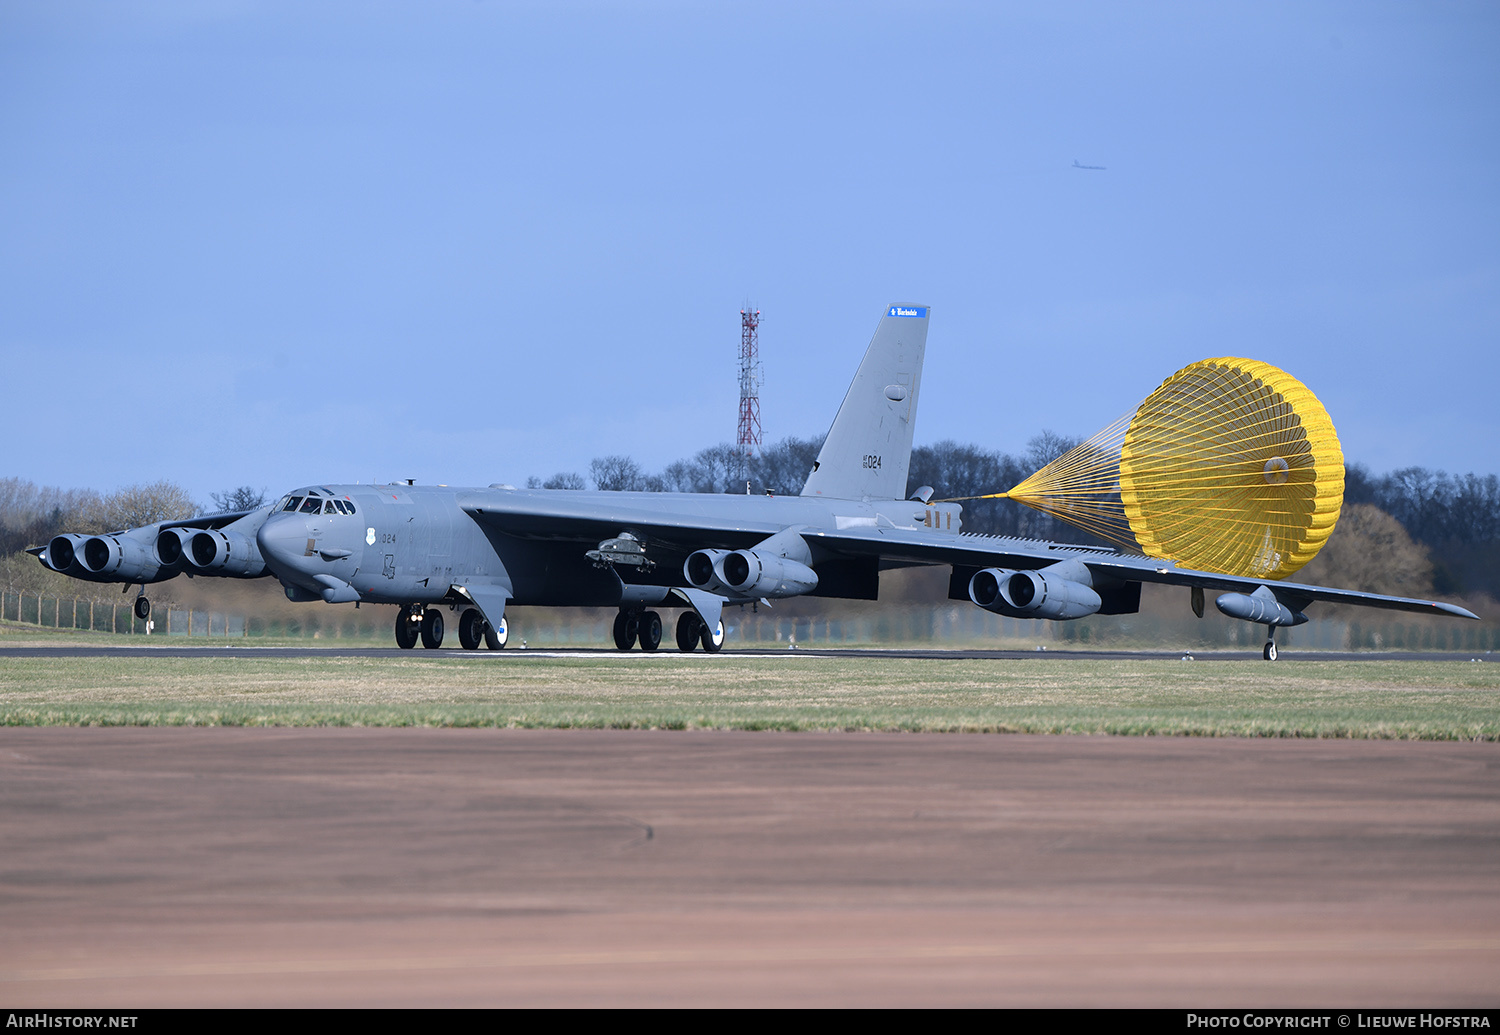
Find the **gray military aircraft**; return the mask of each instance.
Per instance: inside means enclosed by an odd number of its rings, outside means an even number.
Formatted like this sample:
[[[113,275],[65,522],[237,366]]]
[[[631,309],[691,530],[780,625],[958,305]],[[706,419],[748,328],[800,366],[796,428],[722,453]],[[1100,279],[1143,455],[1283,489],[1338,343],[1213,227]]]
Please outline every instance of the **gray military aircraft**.
[[[1103,548],[964,533],[961,505],[934,501],[927,486],[905,497],[930,311],[926,306],[891,306],[882,317],[799,497],[762,496],[393,485],[313,485],[254,511],[218,514],[91,536],[65,533],[32,550],[46,567],[81,579],[141,585],[136,615],[151,613],[144,586],[178,576],[277,577],[290,600],[401,604],[394,635],[400,647],[439,647],[444,637],[443,604],[458,615],[459,642],[468,650],[505,647],[509,605],[618,607],[613,640],[620,650],[659,648],[664,626],[656,608],[681,608],[674,635],[680,650],[719,651],[724,641],[723,608],[804,595],[876,600],[881,570],[918,565],[951,565],[950,596],[1011,617],[1060,620],[1137,612],[1143,582],[1191,587],[1194,610],[1202,616],[1204,589],[1217,590],[1222,613],[1268,627],[1264,657],[1276,660],[1275,629],[1306,622],[1305,607],[1319,601],[1477,618],[1461,607],[1445,603],[1187,570],[1169,562]]]

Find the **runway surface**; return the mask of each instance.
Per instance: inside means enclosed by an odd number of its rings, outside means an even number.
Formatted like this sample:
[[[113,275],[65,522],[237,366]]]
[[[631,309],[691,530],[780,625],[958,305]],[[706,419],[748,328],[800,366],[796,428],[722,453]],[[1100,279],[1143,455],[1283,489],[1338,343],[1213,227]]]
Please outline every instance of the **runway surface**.
[[[865,1005],[1494,1006],[1500,964],[1500,750],[1495,744],[876,734],[365,729],[7,728],[0,735],[0,999],[28,1006]]]
[[[161,641],[128,645],[0,645],[0,658],[169,657],[269,657],[299,658],[308,657],[419,658],[444,657],[489,658],[497,661],[530,657],[554,657],[607,659],[775,657],[787,656],[983,660],[1038,660],[1063,659],[1122,660],[1178,660],[1186,655],[1198,660],[1261,660],[1260,649],[1196,651],[1130,650],[1001,650],[892,648],[743,649],[726,649],[713,657],[699,650],[685,655],[674,649],[623,652],[605,647],[485,650],[471,652],[446,648],[436,651],[365,646],[342,647],[232,646]],[[1489,653],[1397,651],[1348,651],[1285,650],[1278,661],[1494,661],[1497,657]]]

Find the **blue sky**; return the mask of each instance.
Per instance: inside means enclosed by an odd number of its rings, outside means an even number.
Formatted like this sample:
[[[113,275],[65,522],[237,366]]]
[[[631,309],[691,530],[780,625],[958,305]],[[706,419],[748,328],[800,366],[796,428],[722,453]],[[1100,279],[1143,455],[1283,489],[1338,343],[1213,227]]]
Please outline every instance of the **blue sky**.
[[[97,489],[167,477],[198,495],[245,483],[279,492],[312,481],[524,482],[618,451],[653,469],[735,434],[738,309],[749,298],[762,310],[763,412],[767,440],[824,432],[883,308],[894,301],[934,307],[916,439],[955,438],[1015,452],[1040,428],[1085,435],[1128,410],[1177,368],[1208,356],[1241,355],[1276,363],[1307,383],[1329,407],[1349,458],[1382,471],[1407,465],[1500,471],[1495,398],[1500,360],[1500,7],[1483,3],[1213,4],[246,3],[5,2],[0,8],[0,348],[7,384],[0,476]]]

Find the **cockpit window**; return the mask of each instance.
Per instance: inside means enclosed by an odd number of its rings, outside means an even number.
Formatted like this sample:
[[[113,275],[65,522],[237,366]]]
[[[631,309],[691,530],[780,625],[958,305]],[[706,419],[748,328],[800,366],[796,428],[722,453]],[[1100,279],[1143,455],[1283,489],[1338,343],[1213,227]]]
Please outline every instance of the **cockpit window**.
[[[308,514],[318,514],[321,510],[321,498],[309,496],[303,503],[301,507],[301,513]]]
[[[352,503],[345,500],[334,501],[343,509],[344,514],[352,515],[356,512]]]
[[[297,496],[290,496],[282,509],[287,512],[296,512],[303,501],[303,497]]]
[[[328,514],[334,514],[341,513],[341,509],[337,505],[337,501],[329,500],[325,502],[323,513]]]

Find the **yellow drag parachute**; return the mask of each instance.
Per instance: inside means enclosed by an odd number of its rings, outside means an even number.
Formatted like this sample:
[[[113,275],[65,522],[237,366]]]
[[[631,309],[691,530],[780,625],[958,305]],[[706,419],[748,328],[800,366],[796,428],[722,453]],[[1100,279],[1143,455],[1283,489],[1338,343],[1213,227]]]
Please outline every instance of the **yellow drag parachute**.
[[[1312,560],[1331,534],[1341,510],[1345,462],[1331,418],[1315,395],[1291,375],[1266,363],[1238,358],[1216,358],[1197,362],[1173,374],[1137,408],[1000,496],[1008,497],[1101,536],[1195,569],[1245,577],[1282,579]]]

